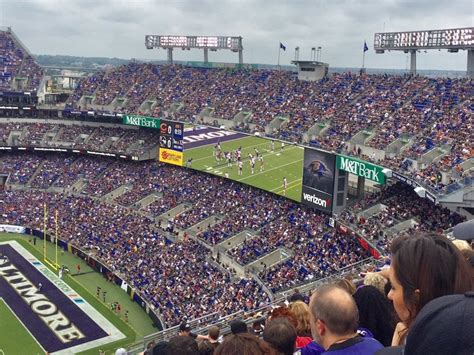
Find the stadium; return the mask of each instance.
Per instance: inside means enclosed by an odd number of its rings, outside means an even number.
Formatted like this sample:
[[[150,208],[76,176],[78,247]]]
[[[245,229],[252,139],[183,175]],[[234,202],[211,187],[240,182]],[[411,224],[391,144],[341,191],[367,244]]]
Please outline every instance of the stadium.
[[[51,67],[41,66],[12,27],[0,29],[0,354],[199,354],[238,354],[253,341],[263,354],[320,354],[334,348],[324,334],[332,333],[338,310],[357,306],[357,324],[342,341],[358,338],[347,347],[373,340],[377,345],[367,345],[366,355],[394,344],[411,350],[425,309],[437,300],[474,292],[472,241],[474,237],[474,28],[374,33],[373,49],[378,53],[401,50],[410,55],[410,71],[403,74],[368,74],[366,70],[333,72],[315,54],[312,61],[300,60],[297,46],[293,69],[245,64],[245,38],[232,36],[179,36],[143,34],[146,50],[166,49],[167,62],[157,63],[136,60],[79,74],[67,70],[51,75]],[[463,78],[416,75],[416,53],[433,49],[468,52],[467,70]],[[410,316],[404,319],[394,296],[405,261],[411,270],[430,276],[435,284],[425,297],[425,284],[414,282],[411,290],[423,295],[412,310],[405,299]],[[471,354],[474,350],[472,333],[446,351],[441,348],[430,353]],[[174,50],[204,50],[204,62],[176,62],[172,54]],[[237,52],[238,63],[210,63],[208,50]],[[302,331],[295,310],[297,302],[306,304],[307,328]],[[378,301],[391,312],[382,326],[369,322],[380,311]],[[340,299],[331,321],[317,311]],[[472,300],[466,297],[466,320],[474,324]],[[293,348],[285,350],[278,338],[289,332]],[[236,353],[225,347],[236,339],[241,342]],[[430,248],[442,248],[431,260]],[[441,271],[456,269],[444,279]],[[373,299],[365,293],[379,288]]]

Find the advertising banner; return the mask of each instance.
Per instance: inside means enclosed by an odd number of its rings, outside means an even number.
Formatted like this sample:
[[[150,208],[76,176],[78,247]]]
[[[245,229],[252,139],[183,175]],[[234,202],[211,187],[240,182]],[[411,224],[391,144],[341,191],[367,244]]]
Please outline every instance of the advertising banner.
[[[122,123],[126,125],[130,125],[142,127],[160,129],[160,119],[151,117],[136,115],[125,115],[124,114]]]
[[[183,152],[176,151],[169,149],[164,148],[160,148],[159,151],[159,161],[165,163],[181,166],[183,166]]]
[[[367,179],[375,182],[379,184],[385,184],[386,179],[385,175],[382,171],[383,167],[376,165],[350,157],[341,155],[336,156],[336,167],[341,170],[363,177]]]
[[[335,155],[330,153],[305,147],[304,152],[303,177],[303,181],[301,201],[304,204],[322,211],[332,213],[333,201],[335,159]]]

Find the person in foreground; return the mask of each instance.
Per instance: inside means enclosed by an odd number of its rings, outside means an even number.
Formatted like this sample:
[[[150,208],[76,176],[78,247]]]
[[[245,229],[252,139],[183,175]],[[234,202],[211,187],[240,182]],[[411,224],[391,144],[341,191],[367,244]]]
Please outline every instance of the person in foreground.
[[[470,355],[474,354],[474,290],[461,295],[452,295],[440,297],[431,301],[420,311],[411,327],[404,346],[390,347],[379,350],[376,355],[421,355],[425,354],[436,355]]]
[[[358,310],[355,302],[351,295],[343,289],[335,285],[328,284],[321,287],[314,292],[310,301],[311,318],[310,319],[313,338],[320,345],[325,349],[324,354],[359,354],[364,355],[373,354],[378,350],[383,348],[382,344],[373,338],[360,336],[357,332],[358,324]]]
[[[421,234],[412,236],[402,236],[394,240],[391,247],[392,257],[392,262],[389,272],[391,287],[388,297],[392,301],[396,312],[401,322],[397,324],[392,341],[393,346],[403,345],[410,330],[411,325],[417,315],[427,303],[439,297],[455,294],[463,294],[474,289],[474,279],[473,270],[453,243],[444,236],[432,234]]]

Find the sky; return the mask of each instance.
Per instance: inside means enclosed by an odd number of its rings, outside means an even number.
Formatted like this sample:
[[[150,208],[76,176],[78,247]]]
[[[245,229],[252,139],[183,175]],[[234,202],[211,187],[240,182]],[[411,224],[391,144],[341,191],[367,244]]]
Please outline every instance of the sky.
[[[332,67],[361,67],[363,47],[365,40],[370,48],[365,57],[365,66],[369,68],[407,69],[409,56],[399,51],[377,55],[373,49],[374,32],[438,29],[474,26],[474,0],[226,0],[0,0],[0,27],[10,26],[33,54],[58,54],[91,57],[103,57],[134,58],[166,60],[166,50],[146,50],[144,44],[145,34],[176,35],[220,35],[243,36],[244,62],[254,63],[277,64],[279,43],[283,43],[287,49],[281,52],[280,64],[289,64],[294,58],[294,47],[300,47],[300,60],[310,59],[311,47],[322,46],[321,59]],[[417,54],[417,69],[466,70],[467,51],[455,54],[435,50]],[[209,53],[209,60],[217,62],[238,62],[237,53],[221,51]],[[174,50],[174,60],[203,60],[202,50],[182,51]]]

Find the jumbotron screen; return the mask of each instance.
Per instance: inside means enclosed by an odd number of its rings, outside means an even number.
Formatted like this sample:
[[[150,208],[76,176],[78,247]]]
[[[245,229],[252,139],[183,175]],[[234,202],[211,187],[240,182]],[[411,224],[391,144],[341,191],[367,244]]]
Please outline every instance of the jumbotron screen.
[[[447,49],[474,48],[474,27],[469,28],[464,28],[437,30],[401,32],[376,33],[374,39],[374,50],[393,50],[416,49]]]
[[[216,48],[236,50],[241,49],[241,37],[221,36],[185,36],[163,35],[147,35],[145,38],[145,47],[150,49],[156,47],[168,48],[172,47],[193,48]]]

